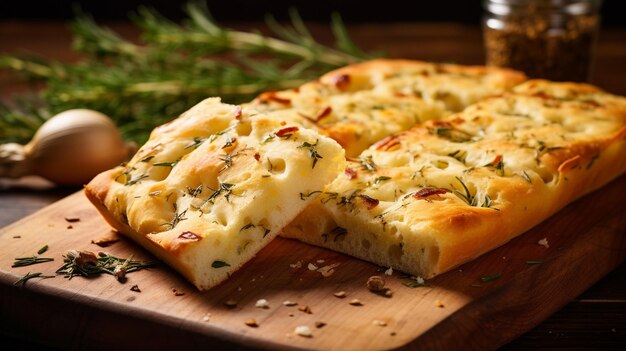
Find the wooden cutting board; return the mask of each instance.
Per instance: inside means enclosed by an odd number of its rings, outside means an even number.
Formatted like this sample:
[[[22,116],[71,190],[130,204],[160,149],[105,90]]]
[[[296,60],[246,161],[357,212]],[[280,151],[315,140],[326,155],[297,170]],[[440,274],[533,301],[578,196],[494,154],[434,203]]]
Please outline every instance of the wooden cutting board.
[[[154,259],[141,248],[124,239],[104,249],[90,243],[111,231],[81,193],[74,194],[0,231],[0,318],[4,327],[59,347],[84,349],[127,348],[239,348],[369,350],[404,348],[411,349],[452,349],[479,350],[496,348],[533,327],[586,289],[626,259],[626,176],[575,202],[522,236],[460,268],[428,281],[426,286],[411,288],[403,284],[412,281],[395,271],[392,276],[383,275],[385,269],[344,255],[291,240],[278,238],[225,283],[202,294],[163,263],[152,269],[131,273],[123,285],[110,276],[40,279],[29,280],[23,287],[12,284],[29,271],[52,275],[62,263],[61,255],[70,249],[105,251],[117,256],[149,260]],[[44,257],[53,257],[56,261],[12,269],[13,258],[32,255],[45,244],[50,246]],[[382,275],[393,292],[393,297],[384,297],[368,291],[364,285],[371,275]],[[318,267],[339,264],[328,278],[308,268],[310,262]],[[308,326],[314,335],[308,338],[296,335],[293,329],[298,326]],[[255,308],[258,299],[267,299],[269,309]],[[238,302],[232,309],[223,304],[230,298]],[[259,327],[249,327],[243,322],[254,318]],[[344,290],[348,296],[340,299],[332,294]],[[297,302],[297,306],[283,306],[285,300]],[[66,217],[80,218],[79,222],[67,223]],[[350,305],[351,299],[358,299],[362,306]],[[298,307],[310,307],[311,313],[301,312]],[[545,237],[548,247],[537,244]],[[142,292],[130,291],[135,284]],[[320,329],[316,322],[326,323]]]

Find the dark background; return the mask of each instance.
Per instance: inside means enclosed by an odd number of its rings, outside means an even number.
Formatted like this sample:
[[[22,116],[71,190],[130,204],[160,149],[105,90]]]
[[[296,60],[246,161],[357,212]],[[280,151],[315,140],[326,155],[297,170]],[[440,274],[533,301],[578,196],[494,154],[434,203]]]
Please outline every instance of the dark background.
[[[479,24],[482,11],[481,0],[381,0],[375,1],[359,0],[310,0],[306,1],[264,0],[207,0],[209,8],[218,21],[251,21],[262,20],[266,13],[271,13],[280,19],[287,19],[288,8],[295,7],[299,10],[303,18],[310,21],[328,21],[333,10],[339,12],[346,22],[379,22],[402,21],[416,22],[421,21],[448,21]],[[63,0],[0,0],[0,19],[69,19],[73,17],[73,5],[79,4],[83,11],[91,14],[98,20],[120,20],[127,19],[129,13],[141,5],[151,6],[169,18],[176,20],[184,17],[183,6],[186,1],[158,0],[93,0],[89,1]],[[605,0],[602,10],[603,26],[626,26],[626,14],[620,10],[626,2],[618,0]]]

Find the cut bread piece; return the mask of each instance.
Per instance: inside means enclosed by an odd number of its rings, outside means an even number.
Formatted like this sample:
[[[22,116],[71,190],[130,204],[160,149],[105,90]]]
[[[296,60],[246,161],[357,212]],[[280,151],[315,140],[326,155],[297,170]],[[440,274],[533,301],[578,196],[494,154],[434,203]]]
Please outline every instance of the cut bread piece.
[[[522,73],[504,68],[431,63],[418,61],[380,59],[352,65],[327,73],[318,80],[305,84],[297,89],[264,93],[248,105],[258,110],[283,119],[287,118],[294,123],[314,129],[338,141],[345,148],[347,156],[355,156],[374,143],[390,134],[406,130],[421,122],[446,117],[486,97],[503,93],[526,79]]]
[[[127,164],[100,174],[86,186],[85,193],[112,227],[125,234],[179,271],[201,290],[208,289],[221,282],[250,259],[262,248],[312,200],[301,200],[300,194],[319,191],[345,168],[345,153],[336,142],[315,132],[238,106],[223,104],[216,97],[200,103],[177,119],[154,130],[148,141]]]
[[[408,131],[383,139],[351,161],[343,174],[330,184],[316,201],[285,228],[282,235],[352,255],[385,266],[426,278],[445,272],[501,245],[539,223],[569,203],[626,172],[626,99],[606,93],[591,85],[534,80],[522,84],[509,93],[487,99],[443,120],[427,122]]]

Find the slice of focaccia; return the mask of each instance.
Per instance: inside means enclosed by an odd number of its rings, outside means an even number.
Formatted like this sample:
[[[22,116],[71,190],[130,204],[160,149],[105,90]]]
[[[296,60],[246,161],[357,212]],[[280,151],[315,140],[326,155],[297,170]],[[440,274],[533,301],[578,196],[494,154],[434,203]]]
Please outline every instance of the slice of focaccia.
[[[174,267],[200,289],[207,289],[219,283],[250,259],[308,204],[300,199],[300,194],[320,190],[345,168],[345,153],[336,142],[315,132],[232,105],[222,104],[218,98],[204,100],[177,119],[154,130],[149,140],[126,165],[102,173],[86,186],[85,193],[110,224]]]
[[[408,129],[421,122],[448,116],[485,97],[503,93],[526,79],[522,73],[502,68],[431,63],[405,60],[384,60],[380,59],[345,67],[326,74],[316,81],[305,84],[297,89],[264,93],[248,105],[267,113],[316,130],[338,141],[345,148],[347,156],[355,156],[374,143],[388,135]]]
[[[327,187],[315,203],[302,213],[284,230],[283,235],[342,252],[382,265],[427,278],[440,274],[474,258],[504,243],[534,226],[575,199],[605,184],[626,171],[626,99],[606,93],[590,85],[535,80],[524,83],[499,97],[489,98],[443,120],[427,122],[408,131],[383,139],[351,161],[343,174]],[[303,198],[315,193],[304,193]]]

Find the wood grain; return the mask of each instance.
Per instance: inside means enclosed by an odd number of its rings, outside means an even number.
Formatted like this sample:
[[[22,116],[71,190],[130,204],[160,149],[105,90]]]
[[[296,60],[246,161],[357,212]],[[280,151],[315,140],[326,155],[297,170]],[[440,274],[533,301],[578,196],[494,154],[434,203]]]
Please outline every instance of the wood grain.
[[[157,346],[173,338],[189,347],[201,345],[235,345],[248,348],[355,349],[361,350],[405,348],[412,349],[455,349],[478,350],[496,348],[528,330],[575,297],[626,259],[626,209],[619,205],[626,190],[626,177],[622,177],[607,186],[577,201],[524,235],[460,268],[429,281],[426,287],[408,288],[397,272],[385,280],[394,293],[390,299],[370,292],[364,287],[368,276],[382,273],[382,268],[350,257],[290,240],[277,239],[225,283],[202,294],[165,265],[146,271],[131,273],[124,285],[110,277],[31,280],[23,288],[11,285],[23,274],[36,271],[51,275],[61,263],[61,255],[69,249],[102,250],[124,257],[133,254],[140,259],[151,259],[149,254],[129,241],[123,240],[104,250],[90,242],[111,231],[80,192],[76,193],[0,231],[0,284],[2,292],[0,319],[42,330],[41,323],[46,323],[42,338],[54,345],[77,348],[113,346],[123,336],[126,345],[142,345],[146,337]],[[45,257],[55,257],[55,262],[20,268],[10,268],[14,257],[32,255],[44,244],[51,246]],[[39,306],[34,300],[46,302],[46,313],[55,323],[47,323],[23,311]],[[72,331],[72,346],[50,336],[59,333],[78,319],[81,325]],[[327,278],[307,268],[309,262],[319,266],[339,263],[335,273]],[[294,328],[300,325],[310,326],[314,336],[306,338],[294,335]],[[105,338],[97,332],[112,322],[117,335]],[[257,299],[268,299],[270,309],[255,308]],[[69,230],[65,217],[81,218]],[[243,322],[252,318],[258,322],[259,328],[248,327]],[[498,274],[500,278],[491,282],[482,282],[480,278]],[[332,292],[345,290],[349,296],[339,300]],[[235,308],[228,308],[223,303],[234,298],[238,303]],[[286,300],[297,301],[299,305],[291,308],[281,304]],[[311,306],[312,315],[299,311],[298,306]],[[536,244],[541,238],[548,238],[549,248]],[[349,300],[358,298],[364,306],[351,306]],[[375,319],[385,321],[388,326],[382,327],[374,324]],[[130,287],[137,284],[142,293],[130,292]],[[542,260],[543,264],[529,265],[527,260]],[[318,321],[327,323],[322,329],[314,326]],[[302,265],[296,269],[289,266],[299,261]],[[176,297],[172,289],[185,293]],[[53,314],[64,309],[72,312]],[[130,334],[119,326],[133,330]],[[156,328],[160,333],[150,334]]]

